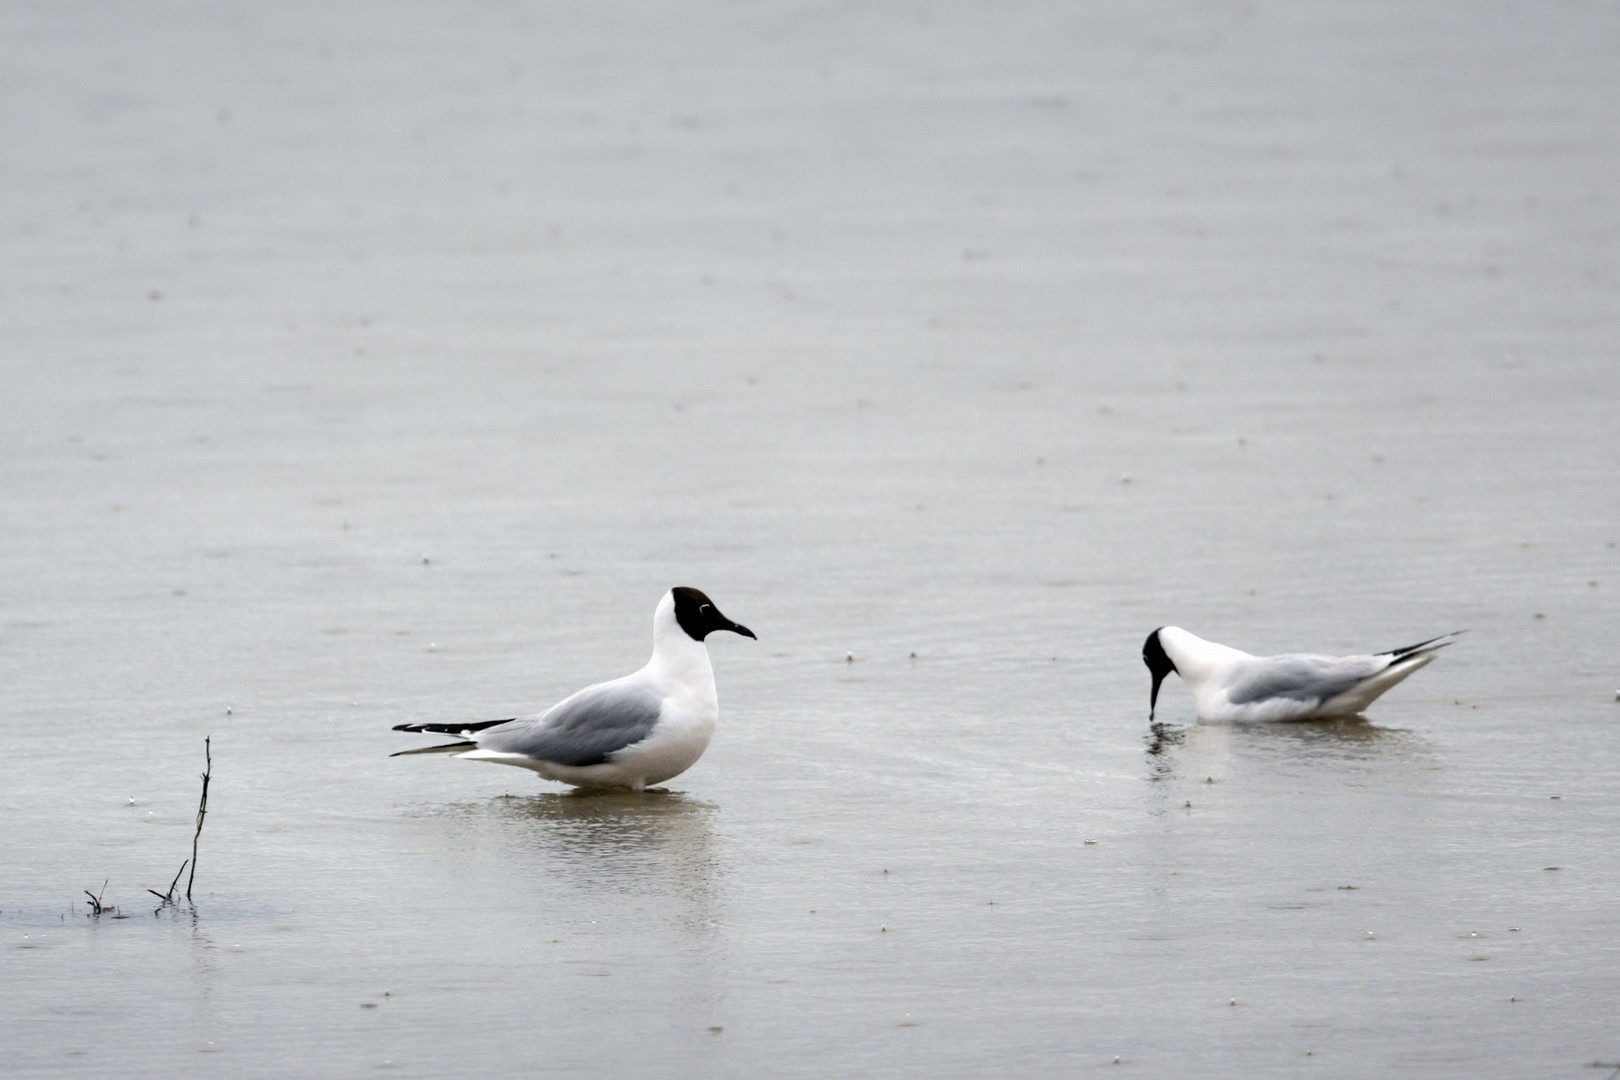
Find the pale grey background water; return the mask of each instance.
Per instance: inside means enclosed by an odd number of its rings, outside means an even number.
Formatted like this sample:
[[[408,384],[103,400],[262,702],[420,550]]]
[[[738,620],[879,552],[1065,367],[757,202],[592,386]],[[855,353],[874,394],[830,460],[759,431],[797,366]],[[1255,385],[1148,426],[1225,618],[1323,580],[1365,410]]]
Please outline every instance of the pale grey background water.
[[[338,1075],[932,1076],[1119,1075],[1603,1077],[1620,1061],[1620,714],[1617,654],[1620,14],[1611,4],[330,4],[161,2],[0,7],[0,734],[0,1070],[10,1076]],[[641,664],[655,600],[673,583],[702,586],[761,639],[713,642],[723,718],[710,753],[665,796],[573,798],[519,770],[388,755],[401,720],[500,717]],[[1180,730],[1151,746],[1140,640],[1165,621],[1253,650],[1388,648],[1463,626],[1473,633],[1355,724],[1194,728],[1186,690],[1171,680],[1160,713]],[[186,856],[205,734],[215,766],[194,914],[152,916],[150,898]],[[103,882],[128,919],[86,919],[80,890]]]

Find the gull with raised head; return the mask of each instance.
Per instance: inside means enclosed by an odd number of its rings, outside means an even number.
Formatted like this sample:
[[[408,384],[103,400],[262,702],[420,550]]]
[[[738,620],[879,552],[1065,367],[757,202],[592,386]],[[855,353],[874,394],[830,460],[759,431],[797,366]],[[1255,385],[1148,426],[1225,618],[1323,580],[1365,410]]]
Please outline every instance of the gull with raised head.
[[[627,787],[638,791],[681,774],[699,759],[712,738],[718,715],[717,695],[705,637],[720,629],[755,639],[753,631],[727,618],[701,590],[678,586],[662,596],[653,617],[653,654],[645,667],[623,678],[588,686],[536,715],[470,724],[438,723],[401,724],[393,730],[454,735],[461,741],[404,751],[394,755],[437,753],[528,768],[547,778],[580,787]]]
[[[1356,716],[1382,694],[1434,659],[1436,651],[1454,642],[1461,630],[1409,646],[1374,654],[1343,656],[1289,654],[1261,657],[1203,639],[1179,627],[1167,626],[1152,631],[1143,646],[1143,660],[1151,672],[1150,721],[1154,717],[1160,685],[1171,671],[1180,675],[1192,692],[1198,719],[1210,721],[1281,721]]]

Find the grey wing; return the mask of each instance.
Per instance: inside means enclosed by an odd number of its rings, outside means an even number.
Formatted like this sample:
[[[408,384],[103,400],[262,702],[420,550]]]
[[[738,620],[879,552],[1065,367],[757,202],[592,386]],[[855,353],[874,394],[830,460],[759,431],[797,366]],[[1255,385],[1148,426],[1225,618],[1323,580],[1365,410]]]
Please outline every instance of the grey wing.
[[[1252,659],[1235,667],[1229,679],[1226,695],[1234,705],[1276,698],[1306,701],[1323,702],[1345,692],[1388,666],[1388,658],[1368,656],[1337,657],[1297,654]]]
[[[515,753],[565,766],[582,767],[606,762],[613,753],[645,739],[652,732],[660,713],[662,700],[650,687],[617,681],[584,688],[537,717],[518,719],[477,734],[478,747],[505,753]]]

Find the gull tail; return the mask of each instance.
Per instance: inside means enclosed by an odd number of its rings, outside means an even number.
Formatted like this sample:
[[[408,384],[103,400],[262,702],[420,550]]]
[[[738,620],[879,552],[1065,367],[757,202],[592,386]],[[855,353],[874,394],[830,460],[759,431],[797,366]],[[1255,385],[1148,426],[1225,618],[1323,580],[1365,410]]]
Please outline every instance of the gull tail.
[[[1421,657],[1429,658],[1438,650],[1453,644],[1460,635],[1466,633],[1466,629],[1441,635],[1416,644],[1383,652],[1379,655],[1391,656],[1391,666]]]
[[[1375,658],[1389,658],[1382,669],[1364,679],[1332,700],[1335,709],[1359,714],[1384,693],[1435,659],[1439,650],[1453,643],[1463,631],[1457,631],[1408,646],[1375,654]]]
[[[508,719],[470,723],[412,723],[397,725],[392,730],[419,733],[427,733],[462,736],[464,741],[410,749],[394,753],[390,757],[423,754],[451,753],[477,748],[477,742],[464,739],[473,733],[508,722]]]

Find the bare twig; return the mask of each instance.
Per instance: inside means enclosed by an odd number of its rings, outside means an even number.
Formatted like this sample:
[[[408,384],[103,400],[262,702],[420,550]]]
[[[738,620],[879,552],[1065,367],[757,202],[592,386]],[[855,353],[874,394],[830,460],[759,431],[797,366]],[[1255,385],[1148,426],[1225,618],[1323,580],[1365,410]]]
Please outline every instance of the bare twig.
[[[83,890],[89,899],[87,902],[92,909],[91,915],[100,915],[105,909],[102,900],[107,883],[111,879],[105,879],[100,895],[90,893],[89,890]]]
[[[200,800],[196,818],[196,829],[194,833],[192,855],[190,861],[191,870],[187,885],[186,898],[189,904],[192,898],[192,884],[194,880],[197,860],[198,841],[207,811],[208,788],[211,776],[211,737],[205,737],[205,772],[201,775],[202,787]]]
[[[148,892],[157,897],[166,905],[174,903],[174,891],[177,886],[179,877],[183,874],[190,861],[186,860],[182,863],[166,893],[159,893],[155,890],[148,888]]]

